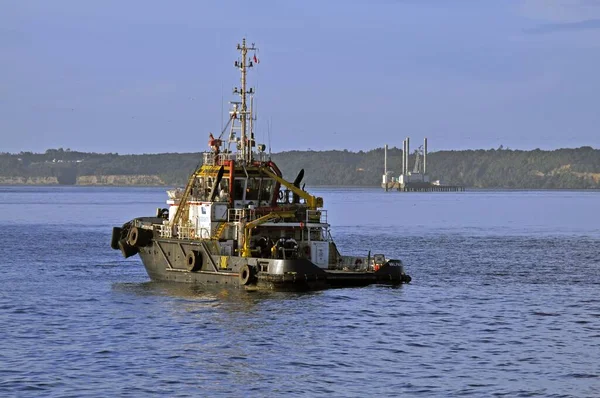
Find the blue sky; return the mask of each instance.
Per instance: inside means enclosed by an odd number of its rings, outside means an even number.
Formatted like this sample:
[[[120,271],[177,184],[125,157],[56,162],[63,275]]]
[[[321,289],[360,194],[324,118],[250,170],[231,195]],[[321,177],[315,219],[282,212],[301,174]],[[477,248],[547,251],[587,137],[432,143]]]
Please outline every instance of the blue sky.
[[[388,145],[401,147],[404,136],[418,142],[428,136],[430,150],[508,147],[518,149],[600,146],[600,75],[600,0],[499,0],[215,1],[99,1],[59,0],[51,1],[9,0],[0,3],[0,152],[39,151],[60,147],[99,152],[140,153],[198,151],[207,149],[207,134],[221,129],[221,99],[234,100],[230,90],[240,82],[233,62],[237,56],[236,45],[244,36],[259,47],[260,63],[249,76],[257,89],[257,139],[267,141],[267,122],[272,124],[271,142],[274,153],[285,150],[368,149]]]

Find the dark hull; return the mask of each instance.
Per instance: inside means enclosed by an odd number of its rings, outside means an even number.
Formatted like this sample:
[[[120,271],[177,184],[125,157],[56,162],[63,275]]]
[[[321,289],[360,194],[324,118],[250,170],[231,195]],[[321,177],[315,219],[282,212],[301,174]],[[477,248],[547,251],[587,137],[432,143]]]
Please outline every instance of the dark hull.
[[[402,267],[385,265],[376,272],[370,271],[354,271],[326,270],[320,268],[307,259],[281,259],[247,258],[215,254],[214,243],[208,240],[153,239],[144,246],[137,248],[150,279],[157,281],[170,281],[251,290],[272,290],[295,291],[320,290],[330,288],[365,286],[376,283],[396,285],[410,281],[410,277],[404,274]],[[191,256],[196,261],[191,265]]]

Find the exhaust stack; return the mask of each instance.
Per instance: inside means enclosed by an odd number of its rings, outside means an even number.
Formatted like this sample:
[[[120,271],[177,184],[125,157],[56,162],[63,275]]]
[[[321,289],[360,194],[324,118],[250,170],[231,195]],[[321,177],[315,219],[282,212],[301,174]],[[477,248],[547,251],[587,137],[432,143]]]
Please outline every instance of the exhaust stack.
[[[402,174],[406,174],[406,137],[402,142]]]
[[[423,162],[423,174],[426,174],[427,172],[427,138],[424,138],[424,143]]]
[[[406,139],[406,173],[404,174],[408,174],[409,172],[409,165],[410,147],[410,139],[408,136]]]
[[[384,149],[384,174],[387,175],[387,152],[388,146],[389,145],[385,144]]]

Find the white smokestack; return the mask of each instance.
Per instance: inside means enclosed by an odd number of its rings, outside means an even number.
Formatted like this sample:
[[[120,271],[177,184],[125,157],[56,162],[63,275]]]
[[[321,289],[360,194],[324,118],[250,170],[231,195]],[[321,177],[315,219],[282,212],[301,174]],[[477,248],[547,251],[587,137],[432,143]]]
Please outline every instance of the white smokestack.
[[[410,139],[408,136],[406,139],[406,174],[410,173],[409,172],[409,164],[410,146]]]
[[[424,147],[423,166],[423,174],[426,174],[427,172],[427,138],[425,138],[424,141]]]

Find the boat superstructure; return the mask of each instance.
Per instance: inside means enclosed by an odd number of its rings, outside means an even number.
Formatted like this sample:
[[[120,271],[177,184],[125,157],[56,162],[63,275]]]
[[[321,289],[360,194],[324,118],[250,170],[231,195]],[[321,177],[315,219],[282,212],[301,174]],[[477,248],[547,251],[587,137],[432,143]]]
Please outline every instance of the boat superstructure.
[[[342,255],[333,241],[322,198],[310,194],[301,187],[304,171],[300,171],[294,182],[284,179],[280,170],[265,151],[265,145],[256,143],[254,135],[253,88],[247,88],[247,72],[258,63],[254,44],[248,45],[245,39],[237,47],[241,57],[233,64],[241,73],[240,86],[233,89],[240,99],[232,102],[227,124],[218,137],[209,136],[209,151],[202,154],[201,164],[190,176],[185,189],[168,190],[167,208],[158,209],[155,216],[136,218],[113,230],[112,247],[121,251],[126,258],[138,253],[151,279],[222,285],[250,289],[307,290],[349,286],[362,286],[374,283],[399,284],[410,281],[401,261],[388,259],[383,255],[359,257]]]

